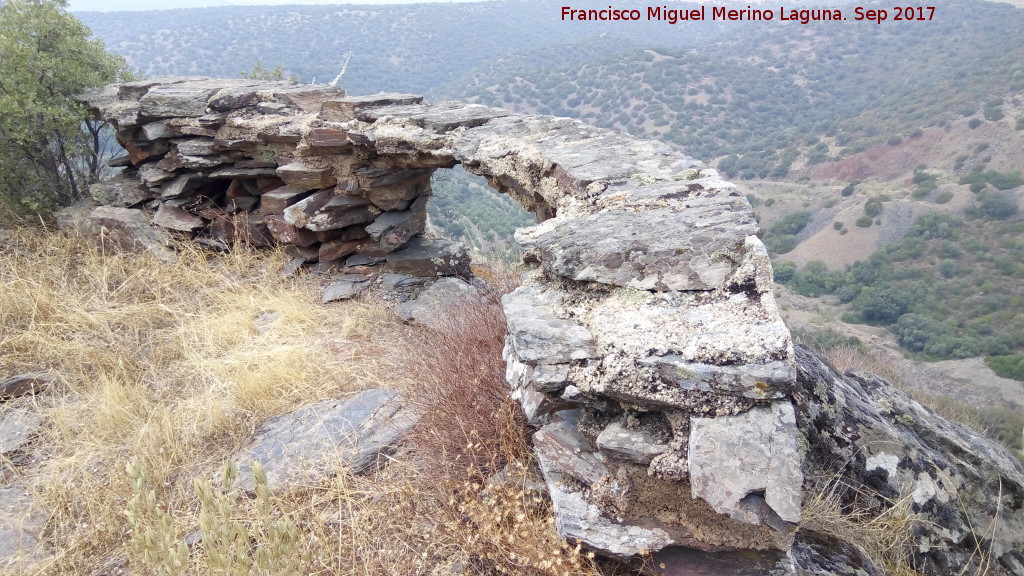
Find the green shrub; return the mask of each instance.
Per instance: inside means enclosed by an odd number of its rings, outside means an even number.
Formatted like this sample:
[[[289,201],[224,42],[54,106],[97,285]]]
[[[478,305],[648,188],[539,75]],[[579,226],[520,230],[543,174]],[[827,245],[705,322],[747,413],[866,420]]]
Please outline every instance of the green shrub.
[[[872,198],[867,201],[864,206],[864,213],[869,216],[874,217],[878,215],[882,212],[883,208],[883,204],[880,200],[876,198]]]
[[[969,128],[971,129],[975,129],[980,126],[982,122],[980,119],[976,118],[972,118],[968,123]]]
[[[986,107],[984,111],[984,115],[987,120],[994,121],[998,121],[1005,117],[1001,107]]]
[[[955,196],[950,190],[946,190],[941,192],[936,196],[934,200],[936,204],[944,204],[949,202]]]
[[[855,222],[855,225],[859,227],[866,228],[870,227],[873,223],[873,219],[869,216],[865,215],[861,215]]]
[[[795,235],[785,234],[786,235],[768,237],[765,241],[765,244],[768,251],[777,254],[784,254],[793,250],[797,244],[797,239]]]
[[[838,221],[834,221],[833,226],[834,230],[839,230],[843,229],[844,225],[843,222]]]
[[[812,216],[810,212],[804,211],[800,211],[789,214],[775,224],[770,228],[770,232],[781,235],[795,235],[802,231],[810,221]]]
[[[773,267],[774,271],[774,278],[776,282],[785,284],[791,280],[795,275],[797,271],[797,267],[795,263],[788,261],[777,262]]]
[[[914,299],[913,294],[896,285],[891,285],[869,291],[861,302],[860,311],[866,321],[882,324],[890,324],[895,322],[904,314],[908,312]]]
[[[839,300],[844,303],[848,303],[851,302],[859,295],[863,288],[860,284],[848,284],[837,289],[835,293]]]
[[[1016,171],[1012,171],[1004,173],[992,170],[993,171],[986,171],[984,175],[988,183],[999,190],[1006,190],[1018,187],[1024,185],[1024,178],[1021,177],[1020,173]]]
[[[830,272],[824,262],[817,259],[808,263],[796,273],[790,284],[795,291],[803,296],[816,297],[834,292],[843,283],[843,275],[840,271]]]
[[[1007,378],[1024,381],[1024,354],[1017,354],[1013,355],[989,356],[985,358],[985,363],[998,375]]]
[[[1000,220],[1009,218],[1017,213],[1019,209],[1016,199],[1008,195],[997,192],[988,192],[981,200],[980,210],[987,217]]]

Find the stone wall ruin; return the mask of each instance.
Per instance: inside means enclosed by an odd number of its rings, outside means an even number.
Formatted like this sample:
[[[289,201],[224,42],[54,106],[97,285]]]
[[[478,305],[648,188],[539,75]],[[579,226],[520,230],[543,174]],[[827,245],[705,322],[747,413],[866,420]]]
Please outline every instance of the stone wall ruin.
[[[822,404],[800,388],[794,345],[775,304],[771,266],[748,201],[715,171],[667,144],[629,137],[571,119],[519,114],[479,105],[454,102],[428,104],[416,95],[386,94],[353,97],[331,87],[174,76],[110,86],[82,95],[87,105],[114,125],[127,156],[119,161],[125,173],[90,190],[100,205],[91,215],[113,240],[160,251],[174,234],[223,249],[236,242],[285,244],[291,256],[318,269],[365,276],[386,270],[433,277],[468,274],[468,256],[449,242],[422,238],[432,171],[460,164],[538,215],[538,225],[516,232],[528,270],[521,287],[501,299],[508,324],[505,353],[510,391],[535,426],[534,447],[554,505],[559,533],[606,554],[623,558],[663,549],[722,559],[743,553],[748,573],[793,572],[800,561],[794,545],[809,464],[807,438]],[[1000,549],[1012,574],[1024,575],[1009,562],[1024,562],[1023,537],[1004,536]],[[1019,494],[1024,496],[1024,474],[1009,461],[999,461],[992,470]],[[1024,504],[1018,501],[1009,508],[1013,522],[1022,522]],[[966,546],[963,536],[935,540]]]

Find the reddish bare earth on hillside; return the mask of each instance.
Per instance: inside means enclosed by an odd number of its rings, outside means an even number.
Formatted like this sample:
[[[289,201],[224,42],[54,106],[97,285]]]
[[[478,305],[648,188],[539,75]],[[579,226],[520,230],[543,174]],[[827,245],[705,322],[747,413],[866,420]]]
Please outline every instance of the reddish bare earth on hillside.
[[[1019,152],[1021,141],[1021,132],[1016,130],[1007,122],[986,122],[975,129],[970,129],[964,121],[947,128],[929,128],[916,138],[904,137],[898,145],[883,144],[840,160],[811,166],[802,170],[798,176],[806,176],[818,181],[837,180],[846,182],[871,178],[886,181],[906,177],[921,163],[933,168],[951,169],[955,156],[968,153],[975,145],[985,142],[991,145],[986,152],[992,159],[989,167],[1000,169],[1012,169],[1015,165],[1012,154]]]

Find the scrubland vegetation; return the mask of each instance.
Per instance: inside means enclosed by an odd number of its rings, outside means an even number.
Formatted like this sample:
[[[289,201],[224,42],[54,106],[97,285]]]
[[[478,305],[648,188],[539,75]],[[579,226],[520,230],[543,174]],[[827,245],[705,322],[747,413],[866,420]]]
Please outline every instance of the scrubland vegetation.
[[[111,47],[146,74],[174,73],[236,75],[239,61],[249,62],[253,53],[304,81],[333,78],[342,60],[348,62],[341,84],[354,93],[394,90],[426,92],[431,99],[466,98],[519,111],[571,116],[599,125],[682,145],[688,154],[710,162],[731,178],[792,180],[811,167],[877,149],[898,149],[954,128],[973,135],[1022,126],[1020,92],[1024,87],[1023,48],[1012,40],[1024,23],[1024,11],[1006,4],[960,0],[943,5],[938,19],[918,26],[806,26],[796,35],[789,26],[759,23],[691,23],[683,35],[670,25],[563,24],[536,3],[521,1],[477,5],[388,7],[361,10],[320,7],[223,8],[174,12],[158,22],[145,13],[81,15]],[[1023,183],[1013,163],[984,137],[965,142],[953,165],[905,166],[905,188],[912,200],[950,209],[960,231],[956,238],[930,239],[917,234],[931,221],[922,221],[911,234],[849,270],[824,270],[817,263],[796,274],[784,260],[806,235],[800,233],[816,215],[815,209],[795,211],[765,226],[765,242],[780,263],[780,279],[794,273],[796,291],[809,295],[835,294],[849,311],[846,320],[892,326],[906,350],[929,360],[984,355],[999,375],[1024,376],[1016,271],[1021,248],[1008,245],[1018,236],[1014,189]],[[436,195],[431,205],[431,223],[437,232],[501,254],[515,251],[511,230],[529,222],[507,199],[480,190],[463,179],[435,180]],[[833,224],[839,236],[885,224],[888,195],[871,193],[862,213]],[[954,182],[978,195],[966,213],[952,206]],[[836,181],[842,187],[836,201],[873,188],[876,182]],[[321,38],[317,53],[301,50],[296,38]],[[390,22],[389,43],[378,42]],[[432,34],[405,33],[412,26]],[[982,272],[964,277],[977,264]]]
[[[995,197],[999,192],[989,191],[965,218],[937,213],[926,214],[916,221],[904,238],[877,251],[866,261],[857,262],[846,270],[830,270],[821,262],[811,262],[799,269],[791,263],[781,262],[776,268],[777,280],[788,285],[801,295],[810,296],[835,295],[848,309],[843,321],[881,325],[890,329],[904,349],[932,359],[959,358],[986,355],[990,366],[1004,377],[1024,379],[1021,362],[1024,349],[1024,282],[1024,266],[1020,259],[1024,222],[1005,219],[1005,212],[1016,211],[1016,200],[1004,200],[1008,207],[994,216],[985,211],[985,198]]]

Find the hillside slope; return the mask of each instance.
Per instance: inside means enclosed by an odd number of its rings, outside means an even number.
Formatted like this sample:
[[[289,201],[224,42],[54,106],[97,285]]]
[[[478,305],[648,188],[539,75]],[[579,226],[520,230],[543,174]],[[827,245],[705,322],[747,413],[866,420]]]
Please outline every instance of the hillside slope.
[[[286,72],[305,82],[329,83],[344,68],[342,84],[353,95],[392,90],[425,93],[497,58],[527,50],[543,48],[558,54],[557,46],[624,30],[615,23],[585,22],[568,26],[560,20],[558,9],[546,3],[529,0],[509,0],[498,2],[444,4],[297,6],[234,6],[213,8],[123,12],[85,12],[77,14],[115,52],[124,55],[133,67],[146,76],[177,74],[235,77],[258,59],[272,66],[280,64]],[[652,22],[629,28],[628,34],[667,46],[694,47],[723,34],[725,27],[709,23],[691,27],[684,36],[668,25]],[[634,0],[622,6],[644,6]]]

